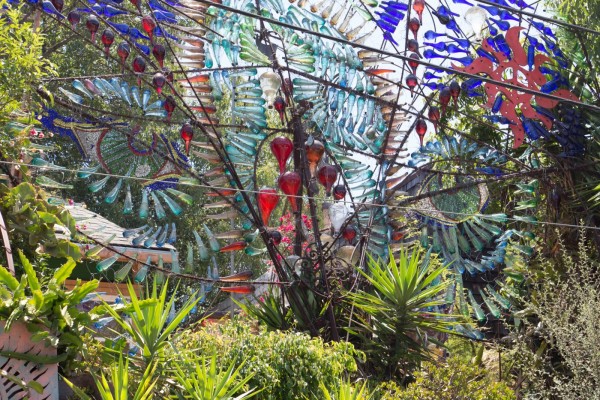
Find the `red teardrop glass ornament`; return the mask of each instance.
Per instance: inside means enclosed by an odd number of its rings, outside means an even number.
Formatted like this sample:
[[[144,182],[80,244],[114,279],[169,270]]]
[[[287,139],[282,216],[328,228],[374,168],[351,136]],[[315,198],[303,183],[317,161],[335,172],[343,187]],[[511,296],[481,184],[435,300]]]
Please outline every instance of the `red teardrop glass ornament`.
[[[425,6],[425,0],[414,0],[413,5],[413,9],[417,14],[419,18],[419,21],[422,22],[422,16]]]
[[[166,97],[163,107],[167,113],[167,122],[170,121],[171,116],[175,109],[176,105],[176,103],[173,97],[169,95],[169,96]]]
[[[409,57],[409,59],[408,64],[414,74],[416,74],[419,63],[420,57],[415,53],[411,53]]]
[[[455,111],[456,109],[457,111],[457,105],[458,97],[460,96],[461,90],[460,84],[456,81],[452,81],[449,88],[452,99],[453,97]]]
[[[325,149],[323,144],[318,140],[313,139],[310,144],[307,141],[306,148],[306,158],[309,165],[309,169],[310,171],[311,177],[315,177],[317,167],[324,153]]]
[[[279,231],[275,230],[272,230],[268,232],[269,235],[274,244],[277,246],[281,243],[283,237],[281,233]]]
[[[161,94],[163,86],[164,86],[166,82],[166,78],[164,76],[161,72],[157,72],[153,77],[152,83],[154,87],[155,87],[158,94]]]
[[[403,231],[397,231],[397,230],[392,232],[391,237],[392,241],[399,241],[403,239],[405,235],[405,232]]]
[[[414,39],[417,39],[417,34],[419,29],[421,25],[419,19],[412,17],[414,18],[411,18],[408,24],[408,26],[409,30],[413,33],[414,37]]]
[[[423,145],[423,141],[424,137],[427,132],[427,124],[425,120],[421,118],[419,118],[416,123],[415,128],[417,134],[418,134],[421,146]]]
[[[428,117],[433,124],[434,124],[434,128],[437,132],[437,126],[439,122],[440,118],[440,112],[439,108],[434,106],[430,106],[429,109],[428,113]]]
[[[323,165],[318,172],[318,179],[321,184],[326,188],[326,195],[329,196],[331,195],[331,189],[333,185],[337,179],[337,170],[335,166],[329,165]]]
[[[51,0],[52,3],[59,13],[62,12],[62,11],[64,7],[64,0]]]
[[[164,60],[166,52],[166,50],[164,46],[160,44],[154,44],[152,51],[153,56],[155,57],[158,62],[160,67],[163,68]]]
[[[279,187],[286,196],[291,206],[293,212],[298,212],[297,200],[297,196],[299,192],[300,188],[302,184],[302,179],[300,174],[296,172],[286,172],[279,177],[278,182]]]
[[[277,205],[279,201],[279,196],[276,190],[271,188],[263,188],[259,190],[257,197],[258,205],[262,220],[263,224],[267,227],[271,214]]]
[[[136,6],[137,9],[140,10],[140,0],[130,0],[133,5]]]
[[[275,109],[279,114],[282,124],[284,123],[284,119],[286,104],[285,100],[282,97],[278,96],[275,100],[273,104],[273,105]]]
[[[144,16],[142,19],[142,27],[146,33],[147,33],[150,38],[151,42],[153,42],[153,37],[154,29],[156,28],[156,24],[154,20],[151,16]]]
[[[243,294],[250,294],[254,292],[255,288],[253,285],[245,285],[241,286],[223,287],[220,288],[221,291],[230,293]]]
[[[293,150],[293,142],[286,137],[277,137],[271,141],[270,146],[272,152],[276,158],[279,164],[280,174],[283,174],[285,171],[286,164]]]
[[[71,25],[72,29],[75,30],[77,25],[80,21],[81,19],[81,15],[78,11],[74,10],[70,12],[69,13],[67,17],[68,20]]]
[[[230,244],[223,247],[218,251],[222,253],[225,252],[237,251],[242,250],[247,246],[247,242],[245,241],[237,241],[235,242]]]
[[[252,278],[253,274],[254,273],[250,270],[247,270],[223,277],[220,278],[219,281],[224,282],[233,282],[246,281]]]
[[[335,200],[339,200],[343,199],[346,195],[346,189],[344,185],[340,184],[334,187],[332,191],[333,197]]]
[[[347,226],[343,231],[342,234],[343,238],[349,242],[349,243],[353,243],[352,242],[356,236],[356,232],[355,228],[351,226]]]
[[[441,106],[441,112],[442,116],[445,115],[446,110],[451,98],[451,92],[449,87],[445,86],[446,87],[442,88],[439,94],[439,99]]]
[[[126,42],[122,42],[118,45],[117,50],[117,54],[121,60],[122,64],[121,72],[123,73],[124,71],[125,66],[125,62],[128,57],[130,53],[130,47],[128,43]]]
[[[189,155],[190,144],[193,138],[194,132],[193,134],[193,129],[191,125],[187,123],[185,123],[182,127],[180,131],[181,138],[184,140],[186,155]]]
[[[417,40],[413,39],[409,39],[408,41],[407,39],[407,47],[408,51],[413,52],[420,56],[419,48],[419,44]]]
[[[105,29],[101,37],[101,40],[104,46],[105,56],[108,57],[109,53],[110,46],[113,44],[114,40],[114,33],[109,29]]]
[[[95,43],[95,35],[99,27],[99,22],[97,18],[93,15],[91,15],[87,18],[86,22],[86,26],[91,35],[91,41]]]
[[[406,84],[409,88],[411,93],[411,97],[413,95],[414,89],[417,85],[418,84],[418,80],[417,76],[413,74],[409,74],[405,79]]]
[[[146,67],[146,63],[143,57],[137,55],[133,62],[132,66],[135,73],[140,74],[141,74],[145,71]],[[141,77],[138,76],[138,86],[141,86]]]

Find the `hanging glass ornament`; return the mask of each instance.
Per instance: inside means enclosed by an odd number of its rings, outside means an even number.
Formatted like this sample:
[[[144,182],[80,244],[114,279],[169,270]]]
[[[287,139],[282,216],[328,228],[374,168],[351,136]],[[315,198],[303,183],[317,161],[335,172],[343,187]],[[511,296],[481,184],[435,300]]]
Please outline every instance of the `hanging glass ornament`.
[[[133,61],[133,62],[132,66],[135,73],[139,75],[137,80],[138,86],[141,86],[141,77],[140,75],[144,73],[146,68],[146,62],[143,57],[137,55]]]
[[[425,0],[415,0],[413,3],[413,10],[417,13],[419,20],[420,23],[422,23],[422,15],[425,8]]]
[[[417,34],[419,29],[421,25],[419,19],[415,18],[411,18],[408,24],[409,30],[413,33],[414,39],[417,39]]]
[[[176,103],[174,99],[171,95],[170,95],[166,97],[163,107],[164,109],[167,113],[167,119],[166,117],[167,122],[169,122],[174,111],[176,107]]]
[[[351,226],[347,226],[343,231],[342,234],[343,238],[351,244],[356,236],[356,230],[355,228]]]
[[[329,165],[323,165],[319,170],[317,175],[319,181],[326,189],[326,195],[329,196],[331,195],[331,189],[333,185],[337,179],[337,170],[335,166]]]
[[[330,220],[334,229],[334,233],[338,233],[346,220],[348,215],[348,211],[346,206],[342,202],[338,202],[331,205],[329,209]]]
[[[440,118],[440,112],[439,108],[434,106],[430,106],[429,108],[428,115],[429,120],[432,122],[437,133],[437,128]]]
[[[125,66],[125,62],[128,57],[130,53],[130,47],[128,43],[126,42],[122,42],[118,45],[117,50],[117,54],[121,60],[122,65],[121,69],[121,73],[125,72],[124,71]]]
[[[165,85],[166,81],[165,77],[164,76],[161,72],[157,72],[153,77],[152,83],[156,90],[159,95],[161,94],[163,86]]]
[[[461,90],[460,85],[457,81],[453,80],[450,84],[449,88],[450,90],[451,97],[453,98],[454,106],[455,110],[457,110],[457,104],[458,98],[460,95]]]
[[[426,121],[422,118],[419,118],[416,123],[415,128],[417,134],[419,138],[420,144],[422,147],[423,145],[423,140],[425,135],[427,131],[427,125]]]
[[[487,13],[482,7],[476,6],[471,7],[465,12],[464,17],[465,21],[470,25],[476,41],[480,42],[482,39],[482,31],[486,28],[487,24]]]
[[[189,155],[189,151],[191,142],[193,138],[193,130],[192,126],[188,123],[185,123],[182,127],[180,132],[182,140],[183,139],[184,140],[185,148],[186,155]]]
[[[323,144],[318,140],[312,138],[307,141],[306,146],[306,157],[309,167],[311,178],[314,178],[316,173],[316,169],[324,153],[325,149]]]
[[[273,244],[277,246],[281,243],[283,237],[281,233],[277,230],[272,230],[268,232],[271,240],[272,240]]]
[[[345,198],[347,192],[345,187],[343,184],[339,184],[334,187],[332,191],[333,197],[336,200],[340,200],[344,198]]]
[[[414,93],[414,89],[417,85],[418,84],[418,80],[417,76],[413,74],[409,74],[405,79],[406,84],[409,88],[411,93],[411,97]]]
[[[81,19],[81,15],[78,11],[74,10],[73,10],[71,11],[70,11],[67,17],[72,29],[75,30],[77,25],[80,21]]]
[[[93,15],[91,15],[87,18],[86,22],[86,26],[91,35],[91,41],[95,43],[95,36],[97,31],[99,27],[99,22],[97,18]]]
[[[269,188],[263,188],[259,190],[257,198],[259,210],[261,215],[263,224],[267,227],[272,212],[278,204],[279,200],[279,196],[275,189]]]
[[[284,174],[286,164],[293,150],[293,143],[289,138],[285,137],[277,137],[271,141],[270,146],[271,150],[278,162],[279,166],[280,174]]]
[[[277,95],[277,93],[281,86],[282,81],[278,74],[272,71],[267,71],[261,75],[259,79],[263,94],[269,108],[273,108],[273,104]]]
[[[273,104],[275,109],[278,113],[282,124],[284,123],[284,119],[285,113],[286,103],[284,99],[282,97],[278,96],[275,100]]]
[[[292,212],[298,212],[297,200],[297,196],[299,192],[300,188],[302,184],[302,179],[299,173],[295,172],[286,172],[279,177],[278,182],[279,187],[286,196],[292,208]]]
[[[151,42],[153,42],[153,37],[154,29],[156,28],[156,24],[154,20],[151,16],[144,16],[142,19],[142,27],[149,37]]]
[[[449,87],[446,86],[440,90],[439,95],[439,100],[441,105],[442,117],[446,112],[447,106],[449,103],[452,96],[451,97],[451,92]]]
[[[155,57],[158,62],[160,67],[163,68],[164,66],[164,60],[166,52],[166,50],[164,46],[160,44],[154,44],[152,51],[153,56]]]
[[[109,29],[105,29],[101,37],[101,40],[104,46],[104,49],[105,55],[108,59],[109,54],[109,50],[114,41],[114,35],[113,31]]]

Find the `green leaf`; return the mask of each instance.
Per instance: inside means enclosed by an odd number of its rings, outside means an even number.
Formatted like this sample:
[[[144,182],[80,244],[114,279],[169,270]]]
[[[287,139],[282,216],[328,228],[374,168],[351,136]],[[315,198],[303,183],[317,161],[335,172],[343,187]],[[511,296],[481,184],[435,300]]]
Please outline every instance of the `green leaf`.
[[[0,283],[4,284],[6,287],[12,291],[15,291],[19,285],[19,281],[5,268],[1,266],[0,267]]]
[[[31,291],[40,290],[40,284],[35,271],[33,267],[29,261],[20,249],[18,249],[18,252],[21,263],[25,271],[29,285]]]
[[[52,279],[57,283],[55,284],[61,285],[65,280],[69,278],[76,265],[75,261],[71,258],[58,269],[55,272]]]

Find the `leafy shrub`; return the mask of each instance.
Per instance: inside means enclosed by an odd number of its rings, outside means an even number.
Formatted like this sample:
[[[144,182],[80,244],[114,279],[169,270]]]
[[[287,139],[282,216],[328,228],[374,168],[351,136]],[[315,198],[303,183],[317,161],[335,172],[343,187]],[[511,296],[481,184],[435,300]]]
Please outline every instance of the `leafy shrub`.
[[[415,373],[415,381],[406,388],[402,388],[392,381],[382,384],[379,388],[382,400],[505,400],[516,399],[515,393],[504,383],[494,381],[485,369],[464,361],[457,357],[451,357],[444,363],[439,365],[429,362],[423,363],[421,370]]]
[[[240,375],[245,376],[253,375],[247,384],[249,388],[263,389],[255,398],[260,399],[296,399],[306,395],[319,399],[323,398],[319,390],[320,385],[331,390],[336,389],[346,374],[357,371],[355,357],[361,356],[350,343],[324,343],[320,338],[311,338],[306,334],[273,331],[267,332],[265,328],[254,329],[247,321],[235,320],[219,325],[210,325],[203,329],[182,336],[173,344],[176,349],[187,349],[198,354],[210,354],[216,350],[220,365],[229,365],[234,360],[241,364]]]

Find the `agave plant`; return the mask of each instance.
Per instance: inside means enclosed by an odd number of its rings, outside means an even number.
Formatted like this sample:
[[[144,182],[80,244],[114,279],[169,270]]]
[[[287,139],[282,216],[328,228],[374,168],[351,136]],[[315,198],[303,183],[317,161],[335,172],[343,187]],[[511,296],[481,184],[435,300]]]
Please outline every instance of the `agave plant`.
[[[401,250],[397,259],[392,256],[387,265],[370,257],[368,261],[368,271],[357,270],[372,285],[372,290],[349,293],[347,299],[350,305],[359,310],[357,318],[358,326],[349,328],[350,333],[355,334],[365,343],[366,350],[372,353],[372,359],[377,361],[376,369],[390,377],[400,372],[408,372],[421,361],[429,357],[428,345],[435,341],[431,334],[437,333],[449,333],[460,317],[440,313],[437,308],[446,304],[443,294],[448,285],[443,279],[443,274],[447,267],[442,265],[419,247],[413,247],[411,255],[407,249]]]
[[[374,398],[374,394],[370,392],[367,387],[366,382],[359,386],[351,383],[347,381],[343,381],[338,386],[334,392],[328,390],[326,386],[322,383],[320,386],[324,400],[369,400]]]

